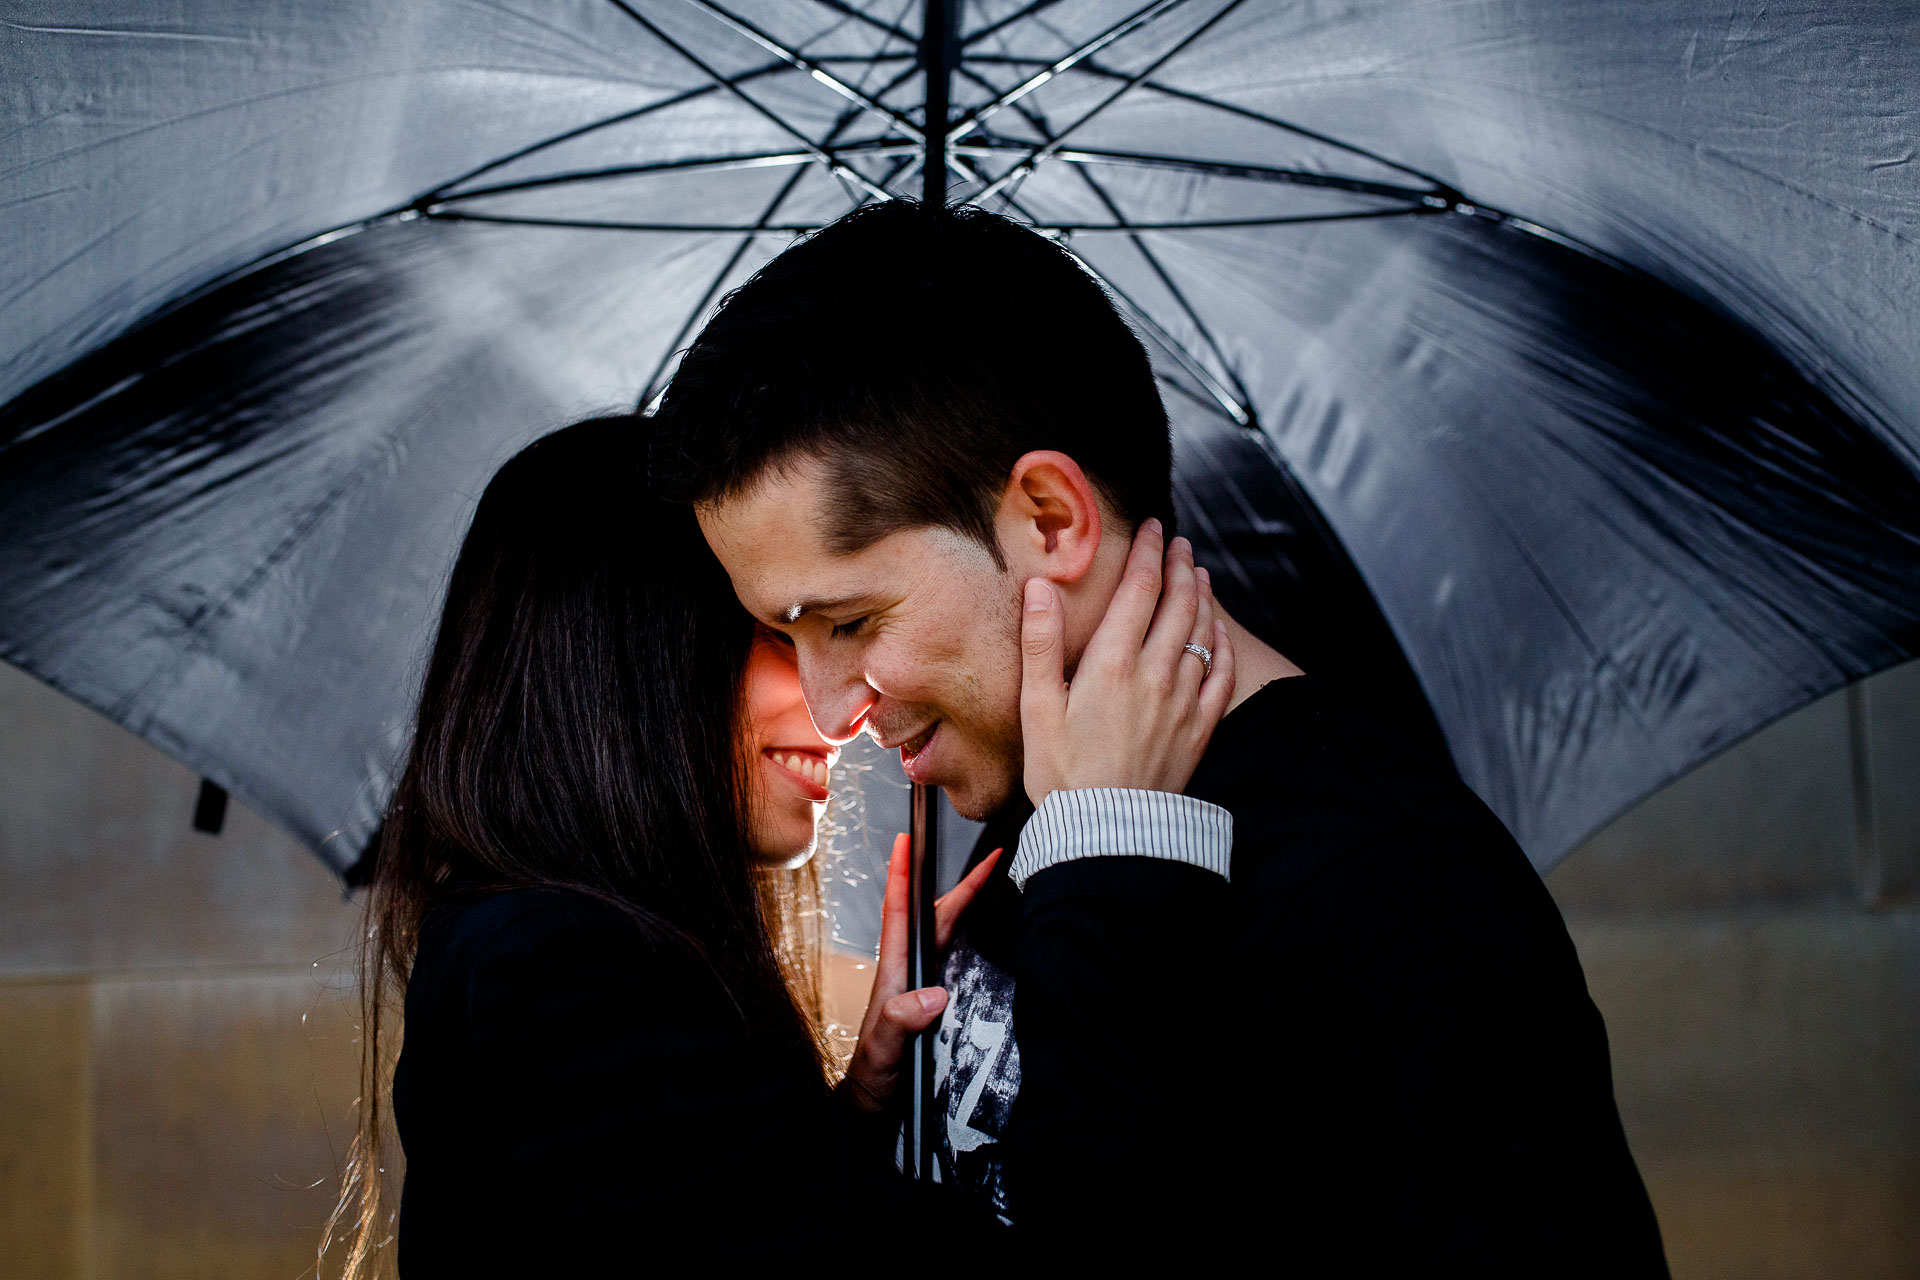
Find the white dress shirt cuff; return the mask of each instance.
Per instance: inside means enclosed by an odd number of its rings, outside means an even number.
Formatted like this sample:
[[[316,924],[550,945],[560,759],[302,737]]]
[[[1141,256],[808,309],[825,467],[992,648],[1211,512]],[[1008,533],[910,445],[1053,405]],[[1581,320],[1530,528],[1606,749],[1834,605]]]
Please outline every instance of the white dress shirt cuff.
[[[1138,856],[1185,862],[1230,878],[1232,815],[1221,807],[1186,796],[1158,791],[1114,788],[1089,788],[1051,792],[1022,830],[1009,874],[1020,889],[1038,871],[1066,861],[1099,856]]]

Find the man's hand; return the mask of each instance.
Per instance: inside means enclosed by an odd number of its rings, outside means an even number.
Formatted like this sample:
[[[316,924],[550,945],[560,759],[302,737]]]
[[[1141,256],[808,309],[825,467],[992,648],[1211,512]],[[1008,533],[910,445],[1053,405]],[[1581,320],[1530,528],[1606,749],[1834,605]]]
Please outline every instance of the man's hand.
[[[1040,577],[1026,583],[1022,633],[1023,673],[1021,704],[1026,790],[1036,807],[1054,790],[1096,787],[1135,788],[1178,793],[1184,788],[1233,696],[1235,662],[1224,622],[1216,619],[1208,574],[1194,565],[1191,543],[1176,537],[1163,556],[1161,524],[1149,519],[1135,537],[1120,584],[1069,685],[1064,676],[1066,653],[1063,610],[1055,587]],[[1191,649],[1189,645],[1211,650],[1211,668]]]
[[[872,1114],[887,1111],[901,1086],[900,1071],[910,1037],[930,1027],[947,1006],[948,994],[938,986],[905,991],[912,940],[909,936],[909,836],[897,835],[890,858],[883,912],[881,941],[873,988],[846,1079],[859,1106]],[[935,904],[936,947],[944,954],[957,921],[991,873],[1003,851],[995,850]]]

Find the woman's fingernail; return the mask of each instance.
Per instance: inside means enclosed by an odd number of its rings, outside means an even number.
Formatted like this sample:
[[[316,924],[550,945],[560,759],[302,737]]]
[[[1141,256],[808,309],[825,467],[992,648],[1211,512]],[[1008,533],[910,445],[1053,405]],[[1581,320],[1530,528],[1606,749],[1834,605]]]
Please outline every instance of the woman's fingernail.
[[[940,1011],[945,1005],[947,1001],[947,993],[941,988],[926,988],[917,992],[917,998],[924,1012],[931,1014]]]
[[[1143,529],[1148,532],[1158,535],[1163,531],[1163,526],[1160,520],[1156,518],[1150,518],[1144,522]]]
[[[1201,566],[1195,566],[1195,573],[1200,583],[1204,586],[1210,586],[1210,575],[1207,569]]]
[[[1040,613],[1050,609],[1052,592],[1050,584],[1042,578],[1036,577],[1028,580],[1025,589],[1025,608],[1027,612]]]

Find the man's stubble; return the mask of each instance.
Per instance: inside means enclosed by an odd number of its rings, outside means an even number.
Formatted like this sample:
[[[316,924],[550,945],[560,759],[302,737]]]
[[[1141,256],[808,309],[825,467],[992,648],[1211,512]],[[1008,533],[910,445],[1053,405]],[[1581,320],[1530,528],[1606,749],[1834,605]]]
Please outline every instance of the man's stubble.
[[[1021,604],[1023,584],[1014,581],[1011,574],[1001,574],[998,583],[999,606],[989,612],[986,629],[990,634],[974,668],[960,671],[966,693],[964,729],[971,742],[985,757],[977,763],[981,777],[958,794],[949,787],[949,799],[961,817],[983,822],[1015,798],[1023,784],[1024,758],[1019,708],[1022,665],[1021,644]]]

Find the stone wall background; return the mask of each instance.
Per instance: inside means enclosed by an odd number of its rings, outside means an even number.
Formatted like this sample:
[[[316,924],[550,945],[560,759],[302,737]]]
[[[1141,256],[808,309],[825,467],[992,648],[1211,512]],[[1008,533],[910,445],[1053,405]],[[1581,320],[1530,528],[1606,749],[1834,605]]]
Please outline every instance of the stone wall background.
[[[1622,1117],[1656,1205],[1675,1277],[1920,1277],[1920,664],[1908,664],[1802,709],[1709,763],[1613,823],[1547,878],[1579,948],[1593,996],[1607,1019]]]
[[[357,1058],[349,957],[358,914],[317,859],[236,803],[217,838],[190,829],[197,779],[135,738],[12,669],[0,666],[0,1272],[11,1280],[278,1279],[312,1275],[314,1250],[351,1129]],[[1679,1278],[1920,1277],[1920,664],[1914,664],[1827,699],[1777,724],[1616,821],[1551,876],[1611,1033],[1617,1095]],[[853,903],[896,821],[884,781],[873,779],[871,820],[850,835],[841,893]],[[849,1014],[867,976],[847,956],[833,984]]]

